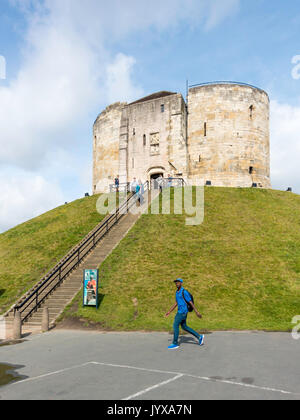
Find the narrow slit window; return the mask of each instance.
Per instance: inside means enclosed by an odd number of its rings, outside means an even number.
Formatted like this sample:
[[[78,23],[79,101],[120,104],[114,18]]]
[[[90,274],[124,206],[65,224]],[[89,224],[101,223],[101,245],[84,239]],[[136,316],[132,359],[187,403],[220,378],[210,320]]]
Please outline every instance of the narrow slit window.
[[[204,126],[204,137],[208,136],[207,135],[207,124],[205,121]]]
[[[143,145],[145,148],[146,144],[146,136],[144,133],[143,138]]]
[[[163,103],[161,106],[161,113],[164,113],[165,111],[165,106]]]
[[[249,168],[249,174],[252,175],[254,170],[254,169],[251,165]]]
[[[250,118],[251,120],[253,117],[254,106],[252,104],[249,108]]]

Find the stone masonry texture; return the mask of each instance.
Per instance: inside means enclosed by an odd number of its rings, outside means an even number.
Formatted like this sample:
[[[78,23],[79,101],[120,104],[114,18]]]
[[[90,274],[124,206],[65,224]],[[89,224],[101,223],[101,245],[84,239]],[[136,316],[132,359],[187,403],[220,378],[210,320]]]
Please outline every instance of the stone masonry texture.
[[[253,183],[262,188],[271,188],[270,177],[269,99],[268,95],[260,89],[248,85],[232,83],[218,83],[197,86],[189,89],[186,105],[181,94],[162,91],[130,104],[116,103],[106,108],[98,117],[94,125],[93,160],[93,193],[107,192],[115,177],[120,175],[120,182],[130,182],[135,178],[144,182],[160,174],[165,177],[183,178],[191,185],[197,182],[210,182],[212,186],[239,187],[251,187]]]

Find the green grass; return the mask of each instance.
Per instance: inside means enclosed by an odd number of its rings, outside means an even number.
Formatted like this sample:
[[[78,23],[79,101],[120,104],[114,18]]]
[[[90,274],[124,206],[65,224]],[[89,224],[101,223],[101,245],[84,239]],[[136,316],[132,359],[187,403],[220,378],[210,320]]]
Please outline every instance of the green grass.
[[[41,216],[16,227],[0,235],[0,313],[4,313],[11,305],[35,284],[45,274],[74,246],[83,239],[83,237],[104,218],[96,212],[96,202],[99,196],[95,196],[81,199],[67,205],[62,206]]]
[[[151,330],[166,331],[172,328],[173,317],[166,319],[164,315],[174,302],[174,279],[181,276],[185,281],[185,286],[194,296],[196,305],[203,315],[203,320],[199,320],[194,314],[189,316],[191,325],[200,330],[277,330],[286,331],[292,329],[291,319],[300,313],[300,196],[272,190],[205,188],[205,220],[202,225],[190,227],[185,225],[185,215],[144,215],[119,245],[100,267],[100,304],[98,309],[82,307],[82,297],[81,292],[65,312],[65,317],[78,318],[97,323],[106,329],[121,330]],[[133,304],[133,299],[137,299],[138,307]]]

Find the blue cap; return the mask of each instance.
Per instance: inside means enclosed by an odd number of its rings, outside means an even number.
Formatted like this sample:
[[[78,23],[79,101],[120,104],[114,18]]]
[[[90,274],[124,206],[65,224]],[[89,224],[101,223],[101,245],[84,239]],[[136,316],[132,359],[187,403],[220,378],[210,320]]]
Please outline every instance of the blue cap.
[[[183,280],[180,278],[179,278],[174,281],[175,283],[178,282],[183,283]]]

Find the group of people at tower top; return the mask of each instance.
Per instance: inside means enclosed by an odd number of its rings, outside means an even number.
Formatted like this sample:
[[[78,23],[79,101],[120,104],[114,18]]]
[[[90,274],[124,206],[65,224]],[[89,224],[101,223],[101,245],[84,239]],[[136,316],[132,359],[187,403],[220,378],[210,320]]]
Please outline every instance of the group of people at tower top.
[[[137,194],[137,198],[140,203],[142,203],[145,190],[144,189],[144,185],[141,180],[139,180],[137,181],[135,177],[132,182],[130,184],[130,192]],[[116,192],[119,192],[120,186],[119,174],[115,179],[115,186]]]
[[[130,185],[130,190],[131,192],[136,194],[137,200],[140,204],[143,204],[143,196],[145,192],[143,182],[140,180],[137,181],[136,178],[134,178]]]

